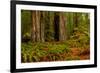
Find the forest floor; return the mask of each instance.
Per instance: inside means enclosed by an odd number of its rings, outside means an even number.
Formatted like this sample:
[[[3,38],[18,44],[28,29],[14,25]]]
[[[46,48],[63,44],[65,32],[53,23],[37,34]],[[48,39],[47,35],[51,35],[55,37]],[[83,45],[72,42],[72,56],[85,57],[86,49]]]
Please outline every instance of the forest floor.
[[[21,61],[25,63],[28,62],[43,62],[46,61],[44,62],[53,61],[66,61],[81,60],[86,60],[90,59],[90,49],[88,48],[78,48],[76,47],[70,48],[65,44],[67,43],[61,43],[63,42],[59,43],[33,43],[35,44],[31,43],[27,43],[29,44],[23,43],[22,46],[21,57]]]
[[[81,50],[78,48],[72,48],[71,51],[71,53],[70,53],[73,58],[75,58],[75,56],[79,56],[81,61],[82,60],[90,59],[89,53],[90,55],[90,50],[88,49]]]

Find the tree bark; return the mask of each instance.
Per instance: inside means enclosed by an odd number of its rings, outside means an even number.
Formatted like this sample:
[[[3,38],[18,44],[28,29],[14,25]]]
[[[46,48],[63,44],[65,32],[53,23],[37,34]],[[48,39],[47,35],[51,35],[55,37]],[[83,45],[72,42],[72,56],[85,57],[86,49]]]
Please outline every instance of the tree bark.
[[[40,42],[41,41],[40,34],[41,36],[40,32],[41,34],[40,25],[40,11],[32,11],[32,41],[35,42]]]
[[[36,41],[39,42],[40,40],[40,11],[36,11]]]
[[[67,37],[66,32],[65,19],[64,13],[59,13],[59,33],[60,31],[59,37],[60,41],[65,41],[67,39],[66,35]]]
[[[34,11],[32,11],[32,41],[35,42],[36,40],[36,12]]]
[[[45,12],[41,12],[40,15],[41,15],[40,18],[40,36],[41,42],[44,42],[45,41],[44,37],[44,33],[45,21]]]
[[[55,12],[54,15],[54,25],[55,37],[54,35],[55,41],[59,41],[59,19],[60,21],[59,17],[59,13]]]

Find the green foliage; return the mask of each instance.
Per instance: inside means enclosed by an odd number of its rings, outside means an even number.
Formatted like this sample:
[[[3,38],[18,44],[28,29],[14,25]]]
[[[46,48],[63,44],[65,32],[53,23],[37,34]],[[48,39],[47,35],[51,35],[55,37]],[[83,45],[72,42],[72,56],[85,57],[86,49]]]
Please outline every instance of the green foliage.
[[[70,55],[70,57],[66,57],[67,62],[68,61],[73,60],[80,60],[80,57],[78,56],[71,57]]]
[[[26,34],[30,35],[31,31],[32,22],[31,19],[31,11],[26,10],[22,10],[21,13],[21,29],[22,35],[26,35]]]
[[[90,42],[90,34],[89,30],[90,32],[89,28],[90,26],[88,20],[89,22],[88,15],[89,14],[83,13],[77,13],[78,18],[78,22],[79,21],[77,26],[74,26],[73,32],[71,36],[70,34],[70,38],[67,42],[67,44],[71,47],[84,48],[89,48]]]
[[[70,12],[66,13],[65,12],[67,19],[66,17],[67,23],[66,22],[67,32],[67,37],[69,38],[72,33],[74,26],[75,22],[74,24],[74,13]]]
[[[51,50],[50,48],[48,52],[52,54],[58,54],[66,52],[69,52],[71,50],[64,44],[61,44],[57,45],[53,45],[51,48]]]
[[[64,43],[51,43],[47,42],[43,43],[37,42],[39,43],[34,43],[28,42],[30,43],[25,44],[27,43],[22,43],[21,47],[22,46],[21,52],[22,54],[22,62],[36,62],[40,61],[41,56],[42,57],[49,56],[49,60],[54,60],[60,58],[60,55],[64,53],[67,53],[71,50],[68,48],[69,47],[64,44],[66,43],[62,44]]]
[[[79,32],[76,33],[69,38],[71,39],[66,42],[71,46],[69,47],[75,47],[80,48],[78,47],[83,48],[81,47],[86,48],[88,47],[90,43],[89,40],[90,40],[89,36],[84,34],[85,33],[79,33],[81,32],[77,33]]]

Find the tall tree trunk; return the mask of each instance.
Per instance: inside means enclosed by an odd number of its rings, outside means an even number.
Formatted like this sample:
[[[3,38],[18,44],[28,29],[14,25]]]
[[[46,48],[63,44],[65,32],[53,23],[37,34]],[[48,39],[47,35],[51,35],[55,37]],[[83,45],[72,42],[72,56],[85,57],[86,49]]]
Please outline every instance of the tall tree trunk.
[[[40,11],[32,11],[32,41],[35,42],[40,42]]]
[[[36,40],[36,12],[34,11],[32,11],[32,41],[35,42]]]
[[[44,42],[45,41],[44,37],[44,33],[45,21],[45,12],[40,12],[40,36],[41,42]]]
[[[65,16],[64,13],[59,13],[59,32],[60,30],[59,37],[60,41],[65,41],[67,39],[66,35],[67,37],[66,32],[65,20]]]
[[[54,15],[54,26],[55,36],[54,37],[56,41],[59,41],[59,19],[60,21],[59,17],[59,13],[55,12]]]
[[[36,11],[36,39],[39,43],[40,39],[40,11]]]
[[[50,29],[50,40],[53,41],[54,41],[55,38],[54,37],[55,34],[54,29],[54,12],[49,12],[49,17]]]
[[[71,34],[72,35],[74,27],[74,22],[73,24],[74,20],[73,13],[69,13],[69,21],[68,19],[69,23],[68,22],[69,26],[69,38]]]
[[[50,41],[50,19],[49,12],[47,10],[45,13],[45,41]]]
[[[79,26],[78,25],[78,13],[74,13],[74,19],[75,27]]]

